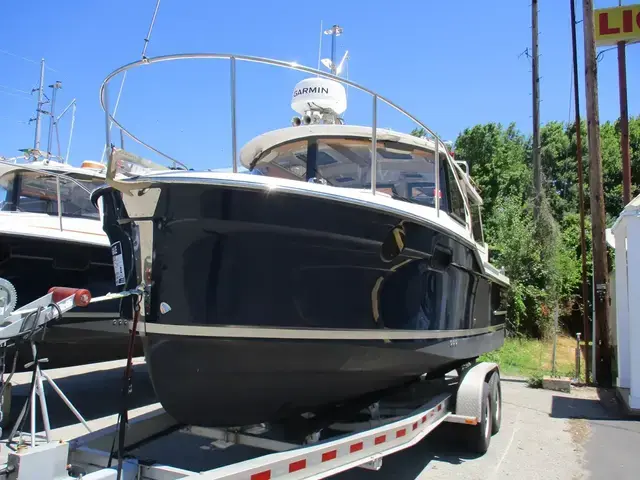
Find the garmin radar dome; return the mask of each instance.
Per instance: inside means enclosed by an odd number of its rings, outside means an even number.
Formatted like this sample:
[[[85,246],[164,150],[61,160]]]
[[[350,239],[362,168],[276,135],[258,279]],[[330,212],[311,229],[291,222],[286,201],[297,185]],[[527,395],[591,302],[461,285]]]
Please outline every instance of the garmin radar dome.
[[[301,117],[294,117],[292,123],[295,127],[302,124],[323,123],[342,123],[340,116],[347,108],[346,88],[339,82],[330,79],[322,78],[307,78],[297,83],[293,91],[291,103],[292,109],[298,113]]]

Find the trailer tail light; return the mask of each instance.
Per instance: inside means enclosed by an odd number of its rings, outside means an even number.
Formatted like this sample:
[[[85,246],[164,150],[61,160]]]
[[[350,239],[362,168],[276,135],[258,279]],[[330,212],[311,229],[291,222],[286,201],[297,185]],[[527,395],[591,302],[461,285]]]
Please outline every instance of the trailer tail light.
[[[271,478],[271,470],[267,470],[259,473],[254,474],[249,478],[252,480],[270,480]]]
[[[303,459],[292,463],[289,466],[289,473],[292,473],[303,469],[306,468],[306,460]]]

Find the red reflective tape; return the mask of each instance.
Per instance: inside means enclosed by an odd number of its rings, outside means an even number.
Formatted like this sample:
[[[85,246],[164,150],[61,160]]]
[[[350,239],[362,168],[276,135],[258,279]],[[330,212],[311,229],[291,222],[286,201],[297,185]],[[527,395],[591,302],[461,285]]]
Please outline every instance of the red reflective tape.
[[[415,422],[413,425],[413,430],[416,430],[418,427],[418,422]]]
[[[270,480],[271,478],[271,470],[267,470],[259,473],[254,474],[249,478],[252,480]]]
[[[306,461],[307,460],[304,459],[294,462],[289,465],[289,473],[292,473],[303,469],[306,468]]]
[[[385,442],[386,440],[386,435],[382,435],[375,438],[374,443],[376,445],[378,445]]]
[[[427,419],[427,415],[424,415],[422,418],[422,423],[425,423]]]
[[[352,444],[350,447],[350,453],[353,453],[359,451],[363,449],[363,442],[357,442],[359,443]]]
[[[396,433],[396,438],[402,437],[406,435],[406,429],[405,428],[398,430]]]
[[[333,451],[329,451],[322,454],[322,462],[324,462],[332,460],[336,458],[337,456],[337,450],[331,450]]]

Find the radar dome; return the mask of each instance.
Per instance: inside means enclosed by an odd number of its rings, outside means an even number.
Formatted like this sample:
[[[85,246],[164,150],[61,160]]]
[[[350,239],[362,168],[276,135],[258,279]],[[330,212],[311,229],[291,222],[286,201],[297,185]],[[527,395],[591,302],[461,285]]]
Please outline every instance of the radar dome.
[[[297,83],[293,91],[291,105],[292,109],[302,116],[311,110],[326,109],[330,109],[338,115],[342,114],[347,108],[346,91],[344,86],[339,82],[329,79],[319,78],[307,78]]]

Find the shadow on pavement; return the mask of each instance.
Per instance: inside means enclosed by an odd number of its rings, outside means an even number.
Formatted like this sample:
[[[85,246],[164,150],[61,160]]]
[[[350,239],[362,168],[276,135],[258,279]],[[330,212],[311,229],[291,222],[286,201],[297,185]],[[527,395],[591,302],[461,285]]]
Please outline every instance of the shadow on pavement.
[[[122,404],[122,393],[124,366],[106,370],[102,370],[53,379],[57,385],[81,414],[87,421],[118,413]],[[147,371],[146,364],[134,365],[133,389],[128,408],[132,409],[153,403],[157,401]],[[52,429],[79,423],[76,418],[48,383],[44,382],[45,395]],[[3,428],[3,438],[9,434],[29,394],[30,384],[14,385],[9,420]],[[36,415],[38,432],[43,430],[39,401]],[[28,415],[24,428],[27,432],[29,428]]]
[[[597,389],[598,399],[592,399],[554,395],[552,399],[551,417],[556,418],[598,420],[635,420],[626,416],[616,398],[613,390],[609,389]]]

